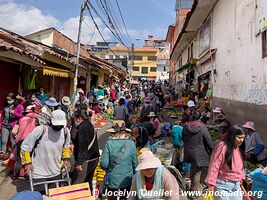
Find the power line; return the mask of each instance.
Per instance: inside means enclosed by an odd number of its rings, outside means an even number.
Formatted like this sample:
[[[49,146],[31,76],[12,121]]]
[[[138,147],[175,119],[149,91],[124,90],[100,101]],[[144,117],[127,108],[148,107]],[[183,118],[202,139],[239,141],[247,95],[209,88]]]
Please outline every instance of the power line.
[[[131,39],[128,32],[127,27],[125,23],[125,21],[122,14],[118,1],[119,0],[115,0],[116,2],[116,4],[118,8],[122,21],[125,29],[128,37],[131,43]]]
[[[110,5],[107,4],[106,6],[108,10],[106,11],[108,11],[108,15],[110,15],[114,23],[113,27],[114,26],[115,26],[114,29],[115,27],[119,30],[118,31],[121,35],[125,42],[127,42],[127,40],[124,36],[127,34],[121,32],[121,29],[123,32],[123,28],[121,28],[117,25],[116,20],[119,21],[120,21],[116,16],[116,12],[114,7],[113,6],[111,1],[110,0]],[[129,39],[130,43],[131,43],[131,42]],[[111,22],[113,25],[112,21]]]
[[[101,37],[106,44],[114,55],[116,56],[115,52],[110,48],[108,43],[106,41],[99,28],[96,22],[93,17],[90,7],[87,5],[87,8],[90,16],[93,22]]]
[[[87,2],[91,5],[90,6],[95,13],[101,20],[104,24],[111,32],[124,46],[125,44],[124,43],[119,36],[114,33],[114,32],[108,25],[102,17],[97,11],[93,5],[89,2]],[[89,7],[87,4],[87,9],[89,9]]]
[[[100,15],[92,4],[88,1],[88,3],[97,16],[99,17],[104,24],[116,38],[126,47],[127,47],[119,35],[115,33],[114,32],[108,25],[101,15]],[[87,9],[89,9],[89,7],[87,4]],[[91,13],[92,15],[92,12]]]

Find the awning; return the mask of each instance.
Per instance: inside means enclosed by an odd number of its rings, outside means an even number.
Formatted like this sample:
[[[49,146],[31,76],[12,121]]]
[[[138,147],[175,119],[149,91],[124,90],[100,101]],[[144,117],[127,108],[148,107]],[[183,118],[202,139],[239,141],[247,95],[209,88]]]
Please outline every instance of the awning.
[[[50,67],[44,67],[43,70],[43,75],[45,75],[54,76],[67,78],[70,77],[70,74],[68,70],[64,70]]]

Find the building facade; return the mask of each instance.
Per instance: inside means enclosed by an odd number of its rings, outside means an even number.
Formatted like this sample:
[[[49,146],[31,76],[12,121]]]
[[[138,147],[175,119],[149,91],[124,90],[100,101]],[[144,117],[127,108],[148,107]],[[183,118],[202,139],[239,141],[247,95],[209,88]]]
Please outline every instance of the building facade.
[[[266,83],[267,71],[267,39],[266,31],[267,25],[265,20],[267,16],[267,2],[258,0],[238,0],[234,1],[228,0],[200,0],[194,2],[191,10],[186,16],[185,22],[171,51],[170,59],[174,64],[175,68],[171,70],[174,77],[175,75],[175,85],[178,89],[189,89],[198,92],[203,98],[208,91],[212,91],[212,106],[221,106],[230,120],[234,123],[238,123],[242,124],[246,121],[251,120],[255,122],[257,131],[261,132],[265,142],[267,142],[267,135],[263,134],[265,130],[265,117],[267,113],[267,87]]]

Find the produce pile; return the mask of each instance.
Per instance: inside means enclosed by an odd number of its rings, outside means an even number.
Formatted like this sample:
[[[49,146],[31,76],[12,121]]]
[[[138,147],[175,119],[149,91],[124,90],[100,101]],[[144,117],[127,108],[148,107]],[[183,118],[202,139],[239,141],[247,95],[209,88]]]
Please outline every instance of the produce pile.
[[[212,141],[216,141],[221,139],[220,134],[217,132],[213,130],[209,130],[209,131]]]
[[[107,121],[102,117],[97,117],[95,122],[95,126],[98,127],[99,127],[103,126],[107,124]]]
[[[245,161],[246,173],[248,174],[255,170],[256,169],[260,167],[249,162]]]

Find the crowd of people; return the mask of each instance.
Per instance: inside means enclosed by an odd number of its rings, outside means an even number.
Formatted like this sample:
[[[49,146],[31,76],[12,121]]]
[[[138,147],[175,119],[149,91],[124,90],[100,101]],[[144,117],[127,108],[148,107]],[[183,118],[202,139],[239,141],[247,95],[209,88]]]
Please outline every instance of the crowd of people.
[[[31,174],[35,183],[59,179],[61,174],[62,164],[70,170],[70,176],[73,184],[88,182],[93,196],[93,178],[95,170],[98,164],[106,173],[100,192],[104,199],[117,199],[117,191],[122,191],[121,199],[179,199],[179,185],[175,177],[161,162],[154,154],[158,146],[163,143],[172,142],[175,152],[172,164],[177,168],[190,183],[190,191],[201,191],[205,186],[211,191],[226,191],[232,199],[242,199],[241,196],[230,196],[236,191],[240,191],[240,182],[245,179],[245,161],[266,166],[267,156],[264,144],[252,121],[248,121],[241,126],[231,124],[226,115],[219,106],[212,110],[209,103],[201,105],[197,93],[192,92],[186,93],[180,98],[175,97],[174,90],[167,82],[157,83],[153,81],[136,84],[127,83],[110,85],[104,84],[85,93],[82,89],[78,89],[76,96],[72,97],[65,96],[58,101],[54,98],[47,95],[42,87],[38,92],[26,95],[10,93],[6,96],[4,108],[0,120],[0,124],[2,147],[1,160],[9,160],[7,164],[12,166],[14,180],[21,176],[22,171]],[[109,137],[102,151],[99,150],[97,132],[94,125],[96,115],[112,111],[113,117],[113,124],[112,128],[105,130]],[[172,104],[182,111],[181,118],[172,125],[164,115],[166,105]],[[209,134],[211,130],[219,134],[221,140],[214,142]],[[46,189],[42,186],[36,186],[34,190],[44,193]],[[224,195],[214,197],[214,199],[225,199]],[[138,159],[138,152],[145,150]],[[190,195],[191,199],[197,198],[197,195]]]

